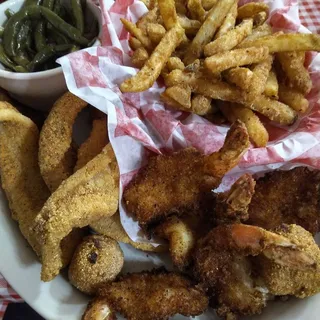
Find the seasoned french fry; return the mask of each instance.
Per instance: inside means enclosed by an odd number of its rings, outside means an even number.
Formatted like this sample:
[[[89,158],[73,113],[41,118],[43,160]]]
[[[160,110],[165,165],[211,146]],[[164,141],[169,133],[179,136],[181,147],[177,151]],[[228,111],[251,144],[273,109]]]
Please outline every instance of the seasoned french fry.
[[[200,22],[204,21],[206,14],[206,12],[202,6],[201,1],[202,0],[188,0],[187,3],[187,7],[188,9],[192,19],[202,21]]]
[[[272,34],[272,28],[266,23],[258,27],[253,29],[252,33],[240,44],[243,45],[248,41],[257,39],[262,37],[267,36]]]
[[[270,53],[292,51],[320,51],[320,36],[316,34],[303,34],[295,33],[297,34],[290,33],[292,34],[276,34],[252,40],[245,41],[240,44],[237,48],[259,47],[264,46],[268,47]]]
[[[247,101],[251,101],[253,100],[264,92],[269,74],[270,71],[272,66],[273,58],[270,54],[265,60],[258,64],[254,66],[252,70],[253,74],[253,76],[251,80],[251,84],[248,89],[246,93],[246,97]]]
[[[234,3],[229,12],[226,16],[222,24],[218,30],[214,38],[215,39],[219,38],[230,30],[231,30],[235,27],[237,15],[238,4],[236,3]]]
[[[253,73],[249,68],[241,67],[237,67],[225,71],[223,74],[226,80],[230,83],[234,84],[238,87],[244,90],[248,90],[252,82]]]
[[[203,51],[204,46],[209,43],[212,38],[223,21],[225,17],[230,10],[232,6],[238,0],[226,0],[222,1],[219,1],[208,13],[204,22],[200,28],[198,32],[192,41],[190,46],[186,52],[186,55],[183,62],[187,65],[191,63],[198,58],[199,58]]]
[[[183,0],[175,0],[176,13],[177,12],[179,14],[185,15],[187,13],[187,9],[185,3],[187,1]]]
[[[183,63],[180,58],[176,57],[170,57],[168,61],[166,66],[167,66],[169,72],[170,72],[176,69],[183,70],[184,70],[185,67]]]
[[[308,100],[304,97],[302,93],[297,90],[296,88],[292,88],[288,87],[283,84],[279,84],[279,100],[284,103],[288,105],[294,110],[300,113],[304,113],[308,110],[309,104]]]
[[[159,17],[159,12],[158,8],[155,8],[149,11],[145,14],[137,21],[136,26],[145,33],[147,32],[147,27],[149,23],[157,23],[157,21]]]
[[[170,87],[165,90],[165,91],[161,96],[161,97],[165,103],[170,104],[172,107],[177,108],[180,110],[186,111],[190,111],[191,105],[191,90],[189,86],[187,85],[178,85],[176,86]]]
[[[218,0],[202,0],[201,3],[202,1],[202,5],[205,10],[209,10],[216,4]]]
[[[248,131],[249,136],[253,143],[258,147],[265,147],[269,139],[269,134],[257,115],[250,109],[245,107],[242,105],[234,103],[232,104],[228,103],[224,103],[219,106],[222,112],[229,122],[233,123],[238,119],[242,121],[245,125]]]
[[[159,44],[152,53],[150,57],[138,74],[126,80],[121,84],[120,88],[122,92],[138,92],[146,90],[152,86],[159,76],[163,68],[166,64],[169,58],[175,49],[180,43],[184,35],[185,35],[184,30],[179,24],[177,24],[167,32]]]
[[[161,40],[165,34],[166,33],[166,29],[160,24],[150,23],[147,26],[147,33],[153,44],[157,45]]]
[[[151,40],[144,34],[142,30],[138,28],[135,24],[125,19],[122,18],[120,19],[127,31],[133,36],[139,40],[144,47],[148,50],[152,50],[153,46]]]
[[[204,115],[209,113],[213,113],[212,110],[213,109],[212,104],[212,99],[203,95],[198,94],[194,94],[194,95],[191,101],[191,111],[196,114],[200,115]]]
[[[255,99],[251,104],[250,102],[244,105],[257,112],[258,112],[267,117],[271,120],[283,125],[290,125],[294,123],[297,118],[297,113],[287,105],[280,102],[261,95]]]
[[[270,70],[269,74],[265,87],[264,94],[268,97],[275,99],[278,99],[278,96],[279,86],[276,74],[274,70]]]
[[[168,30],[169,30],[175,26],[177,24],[178,20],[177,14],[176,11],[175,4],[174,0],[158,0],[158,2],[159,10],[163,20],[165,28]]]
[[[129,39],[129,44],[132,50],[137,50],[139,48],[143,47],[142,43],[136,38],[132,36]]]
[[[302,52],[286,52],[278,53],[277,58],[281,65],[283,70],[285,73],[291,85],[295,87],[299,90],[304,94],[308,94],[312,87],[312,82],[310,76],[308,72],[304,66],[305,52],[301,51]]]
[[[196,34],[201,26],[201,25],[200,21],[196,20],[190,20],[188,17],[184,16],[178,15],[178,21],[180,24],[185,30],[186,34],[192,36]]]
[[[219,53],[205,59],[204,66],[213,73],[219,73],[230,68],[239,67],[237,66],[242,66],[254,63],[258,63],[264,60],[268,57],[269,51],[267,47],[261,47],[259,48],[253,47],[251,48],[241,49],[237,49],[226,52]]]
[[[238,8],[238,17],[236,18],[241,19],[252,18],[256,15],[262,11],[266,12],[267,14],[269,11],[269,7],[267,4],[263,3],[256,3],[252,2],[244,5]]]
[[[252,32],[253,24],[252,19],[244,19],[238,26],[231,30],[226,33],[217,39],[207,44],[204,48],[204,55],[208,57],[220,52],[222,52],[230,50],[237,46],[240,43]]]
[[[268,16],[267,12],[262,11],[260,12],[253,17],[253,23],[255,27],[257,27],[263,25],[266,21],[268,17]]]
[[[137,68],[142,68],[148,59],[149,57],[149,55],[146,49],[142,47],[140,48],[139,48],[134,52],[132,58],[131,56],[131,61],[133,65]]]

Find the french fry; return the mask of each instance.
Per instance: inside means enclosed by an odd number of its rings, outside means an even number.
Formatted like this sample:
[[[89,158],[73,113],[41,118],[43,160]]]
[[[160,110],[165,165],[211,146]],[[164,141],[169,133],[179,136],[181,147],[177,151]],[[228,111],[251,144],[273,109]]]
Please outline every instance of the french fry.
[[[201,26],[201,25],[200,21],[196,20],[190,20],[188,17],[184,16],[178,15],[178,21],[183,28],[184,28],[187,35],[194,36],[198,31]]]
[[[149,55],[146,49],[142,47],[140,48],[139,48],[134,52],[132,58],[131,56],[131,61],[133,65],[137,68],[142,68],[148,59],[149,57]]]
[[[192,41],[191,44],[186,53],[184,60],[185,65],[188,65],[201,56],[204,46],[211,40],[227,14],[231,8],[238,0],[226,0],[222,1],[219,1],[208,13],[205,20],[200,28],[198,32]]]
[[[136,38],[132,36],[129,39],[129,44],[132,50],[137,50],[139,48],[143,47],[142,43]]]
[[[274,70],[270,70],[269,74],[265,87],[264,94],[268,97],[275,99],[278,99],[278,96],[279,86],[276,74]]]
[[[267,12],[262,11],[260,12],[253,17],[253,23],[255,27],[257,27],[263,25],[266,21],[268,17],[268,16]]]
[[[217,39],[226,33],[234,28],[236,23],[237,13],[238,6],[237,1],[231,8],[229,12],[226,16],[222,24],[218,30],[214,38],[215,39]]]
[[[135,24],[125,19],[122,18],[120,19],[124,26],[127,31],[133,36],[139,40],[144,47],[148,50],[152,50],[153,46],[151,40],[144,34],[142,30],[138,28]]]
[[[145,14],[137,21],[136,26],[145,33],[147,33],[147,27],[149,23],[157,23],[157,21],[159,17],[159,13],[158,8],[155,8],[149,11]]]
[[[166,33],[166,29],[160,24],[153,23],[149,23],[147,26],[147,33],[153,44],[157,45],[161,40],[165,34]]]
[[[284,103],[288,105],[294,110],[300,113],[305,113],[307,110],[309,106],[309,102],[308,101],[301,92],[299,92],[296,88],[292,88],[288,87],[283,84],[279,84],[279,100]]]
[[[140,92],[146,90],[152,86],[159,76],[163,68],[166,64],[171,55],[175,49],[180,43],[184,35],[185,35],[184,30],[179,24],[177,24],[167,32],[158,45],[152,53],[150,57],[138,74],[126,80],[121,84],[120,88],[122,92]]]
[[[226,80],[230,83],[234,84],[238,87],[244,90],[248,90],[252,82],[253,73],[249,68],[241,67],[237,67],[225,71],[223,74]]]
[[[252,40],[244,41],[237,47],[240,48],[259,47],[264,46],[268,47],[270,53],[292,51],[320,51],[320,36],[316,34],[303,34],[295,33],[297,34],[290,33],[292,34],[276,34]]]
[[[248,131],[249,136],[253,143],[258,147],[265,147],[269,139],[269,134],[257,115],[250,109],[245,107],[242,105],[234,103],[233,104],[229,103],[224,103],[219,106],[222,112],[229,122],[234,123],[238,119],[242,121],[245,125]]]
[[[244,19],[238,26],[231,30],[226,33],[217,39],[207,44],[204,48],[204,54],[206,57],[211,56],[217,53],[227,51],[232,49],[240,43],[252,32],[253,24],[252,19]]]
[[[202,0],[188,0],[187,3],[187,7],[189,11],[191,18],[195,20],[204,21],[206,14],[206,12],[202,6],[201,1]]]
[[[177,12],[179,14],[186,15],[187,13],[187,11],[185,3],[187,1],[183,0],[175,0],[176,13]]]
[[[238,8],[238,19],[243,19],[252,18],[256,15],[262,11],[266,12],[267,14],[269,11],[269,7],[267,4],[263,3],[253,3],[253,2],[244,5]]]
[[[251,48],[241,49],[237,49],[226,52],[219,53],[205,59],[204,66],[213,73],[219,73],[230,68],[232,68],[251,64],[256,63],[263,61],[268,57],[269,51],[267,47],[261,47],[259,48],[253,47]]]
[[[251,84],[248,89],[246,93],[246,97],[247,101],[251,101],[253,100],[264,92],[269,74],[270,70],[271,70],[273,61],[273,58],[270,54],[265,60],[260,63],[259,63],[253,67],[252,72],[253,72],[253,76],[251,80]]]
[[[159,10],[163,20],[165,28],[168,30],[169,30],[175,26],[177,24],[178,20],[178,19],[175,6],[175,1],[173,0],[158,0],[158,2]]]
[[[201,2],[204,9],[206,10],[210,10],[218,1],[219,0],[202,0]]]
[[[248,41],[257,39],[262,37],[267,36],[272,34],[272,28],[266,23],[258,27],[253,29],[252,33],[240,44],[243,45]]]
[[[257,97],[253,102],[245,104],[248,108],[258,112],[267,117],[271,120],[276,122],[282,125],[291,125],[296,121],[297,117],[297,113],[287,105],[280,102],[276,100],[273,100],[263,95]]]
[[[280,63],[282,68],[286,75],[289,81],[290,85],[295,87],[299,90],[304,94],[308,94],[312,87],[312,82],[309,74],[304,65],[305,56],[305,52],[301,51],[302,52],[283,52],[277,54],[277,58]]]
[[[198,94],[194,94],[194,95],[191,101],[191,111],[196,114],[200,115],[204,115],[209,113],[213,113],[212,110],[212,99],[203,95]]]
[[[170,57],[168,61],[166,66],[167,66],[168,71],[170,72],[177,69],[182,70],[184,70],[185,67],[183,63],[180,58],[176,57]]]
[[[173,86],[166,89],[165,91],[161,96],[164,102],[170,105],[175,108],[177,108],[180,110],[186,111],[190,111],[191,105],[191,90],[189,86],[187,85],[176,85],[178,86]]]

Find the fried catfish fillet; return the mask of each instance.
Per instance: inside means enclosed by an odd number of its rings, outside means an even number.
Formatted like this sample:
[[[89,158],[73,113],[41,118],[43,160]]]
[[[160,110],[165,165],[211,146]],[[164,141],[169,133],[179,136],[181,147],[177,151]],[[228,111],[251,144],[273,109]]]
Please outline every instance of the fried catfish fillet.
[[[194,254],[195,268],[196,277],[212,292],[212,300],[219,316],[230,320],[237,316],[259,314],[265,306],[268,299],[276,295],[282,295],[282,291],[277,288],[273,290],[270,281],[277,275],[273,282],[275,286],[278,280],[283,282],[282,287],[301,288],[308,283],[312,287],[312,281],[307,280],[307,274],[302,280],[298,277],[300,272],[309,271],[312,278],[319,280],[319,270],[317,264],[319,249],[314,253],[306,250],[308,244],[304,245],[296,241],[286,233],[273,233],[258,227],[239,224],[219,226],[210,231],[204,238],[200,240]],[[319,290],[319,283],[315,283],[313,293]],[[268,267],[263,267],[264,260],[268,260]],[[287,276],[281,279],[281,274],[286,272]],[[290,280],[289,275],[298,275]],[[315,242],[308,237],[309,242]],[[286,294],[295,294],[291,288],[291,293]],[[277,273],[277,269],[282,270]]]
[[[50,281],[58,274],[62,266],[62,261],[60,243],[63,238],[70,233],[73,228],[82,228],[99,219],[105,216],[111,216],[116,212],[118,207],[119,177],[119,171],[114,153],[110,144],[105,147],[101,153],[70,177],[64,181],[45,203],[42,209],[37,216],[34,223],[33,229],[38,236],[42,246],[42,266],[41,279],[44,281]]]
[[[245,125],[241,122],[237,121],[231,127],[226,137],[224,145],[219,151],[207,156],[201,154],[193,148],[189,148],[172,154],[168,156],[156,156],[150,159],[148,164],[135,176],[124,192],[124,200],[128,211],[136,217],[142,227],[146,228],[150,225],[159,222],[169,215],[176,214],[180,215],[187,211],[197,209],[202,196],[203,192],[216,188],[219,184],[224,174],[236,166],[249,146],[249,140],[247,131]]]
[[[197,287],[187,278],[177,273],[167,272],[164,270],[156,270],[154,271],[128,274],[122,277],[117,281],[103,285],[100,289],[97,296],[88,306],[82,320],[95,320],[102,319],[102,315],[108,310],[110,317],[105,319],[112,319],[112,312],[118,312],[124,316],[127,320],[165,320],[176,314],[181,314],[185,316],[196,316],[202,314],[206,309],[208,305],[208,299],[202,289]]]
[[[301,226],[313,234],[320,232],[320,200],[319,196],[320,188],[320,172],[316,170],[312,171],[304,167],[298,167],[288,171],[274,171],[257,180],[254,196],[249,207],[249,224],[256,225],[269,230],[276,228],[283,223],[288,224],[296,224]]]

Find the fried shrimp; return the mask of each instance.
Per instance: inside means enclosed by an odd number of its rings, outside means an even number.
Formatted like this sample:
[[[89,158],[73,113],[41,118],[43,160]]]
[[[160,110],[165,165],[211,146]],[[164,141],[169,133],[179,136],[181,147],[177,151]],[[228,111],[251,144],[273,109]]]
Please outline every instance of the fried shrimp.
[[[62,182],[72,174],[76,163],[76,153],[72,146],[72,137],[73,125],[79,112],[87,106],[86,102],[75,96],[71,93],[67,92],[55,103],[41,130],[39,144],[39,164],[41,173],[44,180],[48,187],[52,192],[56,190]]]
[[[123,266],[124,258],[122,250],[116,241],[107,237],[99,235],[92,235],[85,238],[82,243],[78,246],[74,254],[69,267],[69,273],[68,273],[70,282],[81,291],[88,294],[94,294],[101,285],[109,281],[113,281],[120,272]]]
[[[179,274],[160,270],[157,270],[149,272],[133,273],[124,276],[112,283],[107,283],[101,287],[96,298],[90,303],[83,317],[84,320],[91,320],[106,319],[111,320],[114,312],[118,312],[124,316],[127,320],[166,320],[170,317],[176,314],[181,314],[185,316],[196,316],[202,314],[206,309],[208,305],[208,299],[202,290],[196,286],[187,278]]]
[[[219,151],[207,156],[201,154],[193,148],[185,149],[167,156],[162,155],[151,158],[148,163],[134,178],[124,192],[124,200],[129,212],[133,214],[139,222],[141,227],[147,228],[151,225],[159,222],[168,216],[174,214],[182,215],[185,211],[190,211],[197,208],[200,200],[204,191],[208,191],[218,186],[224,174],[237,165],[243,155],[247,150],[249,146],[249,140],[246,128],[242,122],[236,121],[230,129],[226,137],[224,145]]]
[[[93,159],[85,166],[63,182],[47,201],[38,215],[35,220],[35,224],[33,229],[38,236],[42,245],[42,270],[41,277],[43,281],[50,281],[58,274],[62,266],[60,244],[62,238],[69,234],[73,228],[80,228],[88,225],[92,222],[98,220],[104,216],[111,216],[117,211],[118,205],[118,192],[119,172],[114,153],[111,146],[107,145],[100,154]]]

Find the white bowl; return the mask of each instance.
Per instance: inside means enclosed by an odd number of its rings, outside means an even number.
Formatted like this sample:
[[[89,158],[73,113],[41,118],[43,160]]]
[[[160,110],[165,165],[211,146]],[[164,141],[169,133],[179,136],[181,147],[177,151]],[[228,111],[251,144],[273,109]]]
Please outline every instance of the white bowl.
[[[0,63],[0,87],[8,91],[11,96],[20,102],[33,108],[44,111],[49,110],[53,104],[63,93],[67,91],[66,83],[64,77],[61,67],[45,71],[30,73],[17,73],[4,70],[4,68]],[[9,8],[15,12],[19,10],[24,2],[24,0],[8,0],[1,4],[0,5],[0,27],[7,18],[4,14],[5,10]],[[87,7],[93,14],[98,21],[99,25],[99,33],[102,30],[100,10],[89,0],[87,0]],[[93,44],[95,46],[100,44],[99,39]]]

